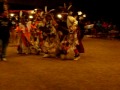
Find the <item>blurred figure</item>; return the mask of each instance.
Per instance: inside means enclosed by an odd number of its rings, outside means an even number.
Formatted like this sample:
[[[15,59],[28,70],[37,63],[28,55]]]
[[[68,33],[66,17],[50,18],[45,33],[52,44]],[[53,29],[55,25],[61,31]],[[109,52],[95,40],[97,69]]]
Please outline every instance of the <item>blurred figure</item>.
[[[8,18],[7,15],[8,14],[4,11],[0,16],[0,56],[1,60],[6,61],[7,60],[6,57],[6,52],[9,41],[10,35],[10,31],[12,24]]]
[[[80,39],[82,40],[85,34],[85,30],[84,26],[85,26],[84,22],[81,20],[82,21],[78,20],[78,27],[80,31]]]
[[[68,14],[67,19],[67,27],[70,33],[77,29],[78,22],[74,16],[73,17],[73,12],[71,10]]]
[[[55,34],[51,34],[47,37],[50,37],[46,39],[49,39],[44,41],[43,52],[45,53],[43,57],[45,58],[52,57],[56,57],[56,54],[58,45],[56,44],[58,44],[56,38],[55,40],[56,36]]]

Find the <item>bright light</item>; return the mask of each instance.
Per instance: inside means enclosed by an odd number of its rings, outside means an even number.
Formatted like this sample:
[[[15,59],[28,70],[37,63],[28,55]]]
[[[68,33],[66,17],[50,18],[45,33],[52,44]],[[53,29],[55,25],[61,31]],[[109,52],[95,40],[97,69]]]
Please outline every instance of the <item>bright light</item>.
[[[84,14],[83,17],[86,17],[86,14]]]
[[[36,11],[37,11],[37,9],[33,9]]]
[[[78,11],[78,15],[82,15],[82,12],[80,11]]]
[[[63,15],[59,14],[56,16],[61,19],[63,17],[61,16]]]
[[[28,17],[31,19],[33,19],[33,16],[31,15]]]
[[[35,13],[33,9],[30,13],[33,14]]]
[[[10,16],[13,17],[14,15],[14,13],[11,13]]]

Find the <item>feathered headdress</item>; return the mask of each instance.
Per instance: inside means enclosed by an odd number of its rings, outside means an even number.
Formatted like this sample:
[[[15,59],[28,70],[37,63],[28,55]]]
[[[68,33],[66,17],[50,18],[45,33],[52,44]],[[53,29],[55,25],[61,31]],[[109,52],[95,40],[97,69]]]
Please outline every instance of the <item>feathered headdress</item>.
[[[64,13],[69,11],[72,7],[72,3],[71,2],[67,8],[66,2],[65,4],[64,2],[63,6],[59,7],[63,12]]]
[[[48,9],[46,5],[45,7],[45,14],[49,14],[54,11],[56,10],[54,9],[52,9],[48,11]]]

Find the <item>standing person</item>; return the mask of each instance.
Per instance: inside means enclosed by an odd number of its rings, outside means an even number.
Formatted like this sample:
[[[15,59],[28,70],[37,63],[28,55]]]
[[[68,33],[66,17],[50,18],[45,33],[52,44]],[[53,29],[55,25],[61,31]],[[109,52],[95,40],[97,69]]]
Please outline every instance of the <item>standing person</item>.
[[[9,41],[10,35],[10,28],[12,25],[8,17],[7,18],[7,13],[5,11],[1,14],[0,19],[0,47],[1,51],[0,49],[0,54],[1,58],[0,56],[1,60],[6,61],[7,60],[6,57],[6,52]]]
[[[80,21],[78,16],[76,15],[74,16],[78,22],[77,28],[76,33],[77,31],[77,37],[79,44],[77,45],[76,46],[77,49],[75,51],[79,52],[79,54],[76,54],[75,58],[76,57],[74,60],[78,60],[80,58],[80,54],[83,53],[84,53],[84,47],[82,43],[82,40],[85,34],[84,23],[83,21]],[[78,56],[79,56],[79,57],[78,58]]]
[[[78,27],[80,31],[80,39],[82,40],[83,39],[85,34],[85,30],[84,26],[85,26],[83,21],[81,20],[82,21],[78,20]]]
[[[72,50],[73,48],[74,47],[74,52],[75,56],[74,54],[74,60],[78,60],[80,57],[81,50],[80,52],[81,48],[80,49],[81,44],[81,40],[79,40],[78,36],[78,32],[77,28],[78,30],[78,25],[77,16],[75,16],[77,15],[73,16],[73,12],[70,11],[68,14],[67,19],[67,25],[69,32],[69,41],[70,43],[72,40],[73,47],[69,48],[70,49]],[[71,52],[71,51],[70,50],[70,52]],[[72,55],[71,54],[71,56],[72,56]],[[70,40],[71,40],[71,41],[70,41]]]

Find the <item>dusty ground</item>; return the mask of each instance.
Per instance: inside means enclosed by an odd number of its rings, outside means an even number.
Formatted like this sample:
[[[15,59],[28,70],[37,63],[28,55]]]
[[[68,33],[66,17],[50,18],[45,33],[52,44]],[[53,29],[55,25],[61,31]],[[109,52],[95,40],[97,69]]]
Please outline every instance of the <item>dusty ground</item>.
[[[8,49],[8,61],[6,62],[0,61],[0,90],[120,90],[120,41],[118,40],[108,40],[102,39],[88,38],[84,38],[83,43],[83,44],[85,48],[85,53],[81,55],[81,56],[80,60],[76,61],[68,60],[63,60],[52,58],[51,59],[47,58],[43,58],[40,56],[33,55],[29,56],[20,56],[16,54],[16,48],[10,47]]]

